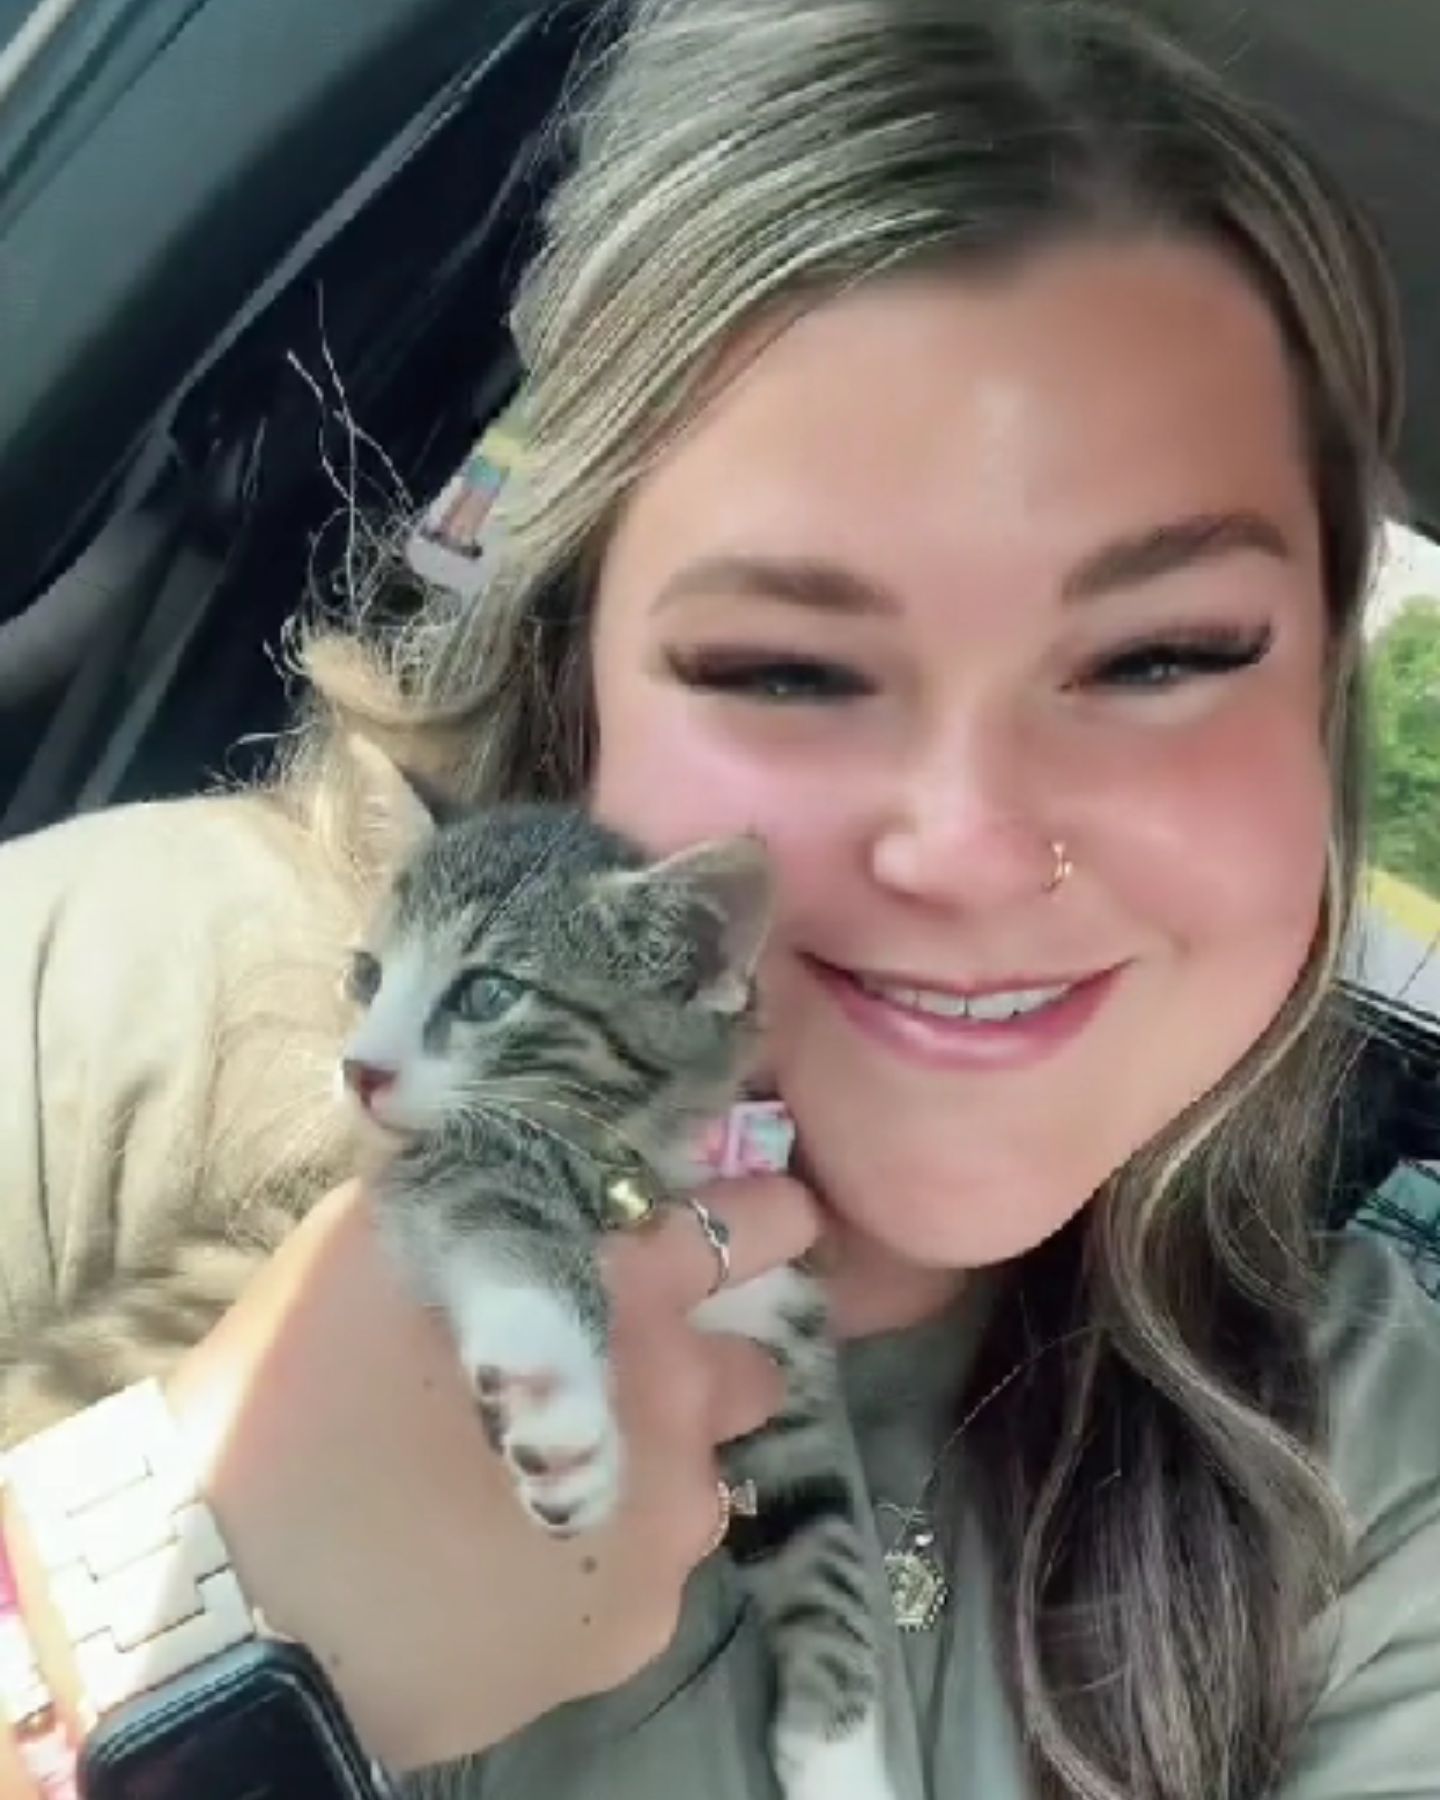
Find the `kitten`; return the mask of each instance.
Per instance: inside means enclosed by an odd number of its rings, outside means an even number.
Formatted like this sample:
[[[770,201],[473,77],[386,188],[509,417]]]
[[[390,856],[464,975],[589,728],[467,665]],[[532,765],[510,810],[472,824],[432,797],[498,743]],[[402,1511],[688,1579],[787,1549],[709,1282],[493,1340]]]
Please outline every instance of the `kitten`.
[[[770,910],[768,861],[754,840],[713,841],[650,864],[626,841],[566,807],[513,807],[434,827],[413,795],[392,790],[387,808],[411,840],[411,851],[351,972],[362,1016],[343,1053],[343,1082],[391,1145],[373,1181],[378,1217],[421,1295],[447,1317],[484,1424],[507,1464],[521,1503],[541,1528],[564,1535],[597,1527],[615,1508],[624,1480],[624,1451],[612,1409],[607,1350],[609,1312],[595,1254],[608,1221],[607,1185],[628,1172],[670,1196],[696,1184],[699,1135],[736,1100],[759,1043],[754,977]],[[885,1800],[890,1793],[880,1746],[874,1617],[854,1495],[837,1448],[838,1375],[818,1284],[800,1269],[785,1266],[704,1302],[696,1323],[739,1331],[770,1346],[786,1375],[786,1402],[774,1421],[722,1453],[728,1480],[755,1482],[759,1516],[735,1521],[728,1543],[766,1627],[778,1668],[775,1762],[787,1800]]]

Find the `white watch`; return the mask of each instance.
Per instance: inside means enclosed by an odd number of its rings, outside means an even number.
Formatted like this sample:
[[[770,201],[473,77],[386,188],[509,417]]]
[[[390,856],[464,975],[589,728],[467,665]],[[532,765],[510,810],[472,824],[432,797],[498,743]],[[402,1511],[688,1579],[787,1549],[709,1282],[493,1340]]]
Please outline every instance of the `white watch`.
[[[199,1494],[192,1466],[158,1384],[152,1380],[125,1390],[31,1438],[4,1455],[3,1480],[21,1514],[47,1578],[48,1590],[72,1644],[87,1728],[113,1707],[262,1632],[262,1624],[245,1599],[213,1517]]]

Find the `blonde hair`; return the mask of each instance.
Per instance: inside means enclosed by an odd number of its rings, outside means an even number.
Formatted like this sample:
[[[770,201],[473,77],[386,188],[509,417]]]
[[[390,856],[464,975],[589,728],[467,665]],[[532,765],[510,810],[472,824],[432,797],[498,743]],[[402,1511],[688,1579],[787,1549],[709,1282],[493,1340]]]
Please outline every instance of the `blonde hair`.
[[[546,209],[544,240],[514,309],[526,389],[526,457],[504,498],[504,550],[482,606],[429,594],[403,629],[311,634],[304,655],[316,698],[281,791],[343,849],[350,822],[344,734],[375,736],[412,772],[469,804],[582,792],[595,748],[587,637],[595,574],[616,509],[662,447],[695,414],[718,359],[742,329],[903,267],[998,264],[1069,233],[1165,232],[1202,240],[1228,254],[1273,306],[1293,362],[1324,540],[1331,650],[1325,730],[1336,793],[1329,878],[1313,952],[1291,1001],[1239,1069],[1120,1171],[1068,1229],[1016,1264],[974,1374],[978,1391],[1023,1363],[1029,1371],[978,1417],[969,1441],[996,1561],[1000,1636],[1039,1792],[1076,1800],[1258,1800],[1277,1777],[1302,1708],[1299,1633],[1334,1591],[1346,1559],[1344,1519],[1324,1471],[1324,1397],[1307,1345],[1318,1285],[1316,1143],[1339,1060],[1330,995],[1360,870],[1358,623],[1396,425],[1399,386],[1391,299],[1381,256],[1348,202],[1289,134],[1128,8],[1084,0],[641,0],[570,110],[576,156]]]

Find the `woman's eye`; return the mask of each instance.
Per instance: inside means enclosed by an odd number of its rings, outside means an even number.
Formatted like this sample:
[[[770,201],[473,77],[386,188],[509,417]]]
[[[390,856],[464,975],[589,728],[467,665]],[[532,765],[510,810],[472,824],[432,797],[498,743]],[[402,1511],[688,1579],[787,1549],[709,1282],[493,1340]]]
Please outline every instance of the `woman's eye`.
[[[479,971],[460,978],[452,989],[448,1000],[449,1008],[456,1016],[473,1023],[491,1022],[504,1015],[519,999],[523,991],[522,985],[509,976],[493,971]]]
[[[1171,689],[1193,679],[1224,675],[1257,665],[1269,651],[1274,635],[1268,626],[1257,632],[1222,631],[1187,637],[1151,640],[1107,655],[1092,667],[1085,678],[1088,685],[1117,689],[1151,691]]]
[[[711,651],[673,652],[668,657],[672,672],[683,684],[702,690],[757,699],[769,703],[826,702],[857,697],[870,692],[869,683],[852,668],[819,659],[754,652]]]
[[[374,956],[364,950],[357,950],[351,954],[347,967],[345,981],[346,992],[350,999],[361,1005],[368,1005],[374,998],[381,984],[382,972],[380,963]]]

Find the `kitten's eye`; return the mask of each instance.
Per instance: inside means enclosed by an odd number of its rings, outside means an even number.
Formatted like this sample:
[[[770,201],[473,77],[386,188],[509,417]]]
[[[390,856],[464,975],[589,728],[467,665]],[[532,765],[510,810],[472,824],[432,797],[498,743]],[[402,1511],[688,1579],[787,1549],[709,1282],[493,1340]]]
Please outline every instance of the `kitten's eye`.
[[[490,1022],[502,1016],[518,1001],[524,991],[522,985],[509,976],[494,971],[482,970],[462,976],[447,995],[447,1007],[459,1018],[476,1023]]]
[[[381,984],[382,972],[380,963],[374,956],[363,950],[357,950],[351,954],[346,973],[345,984],[347,995],[358,1004],[367,1005],[373,1000]]]

